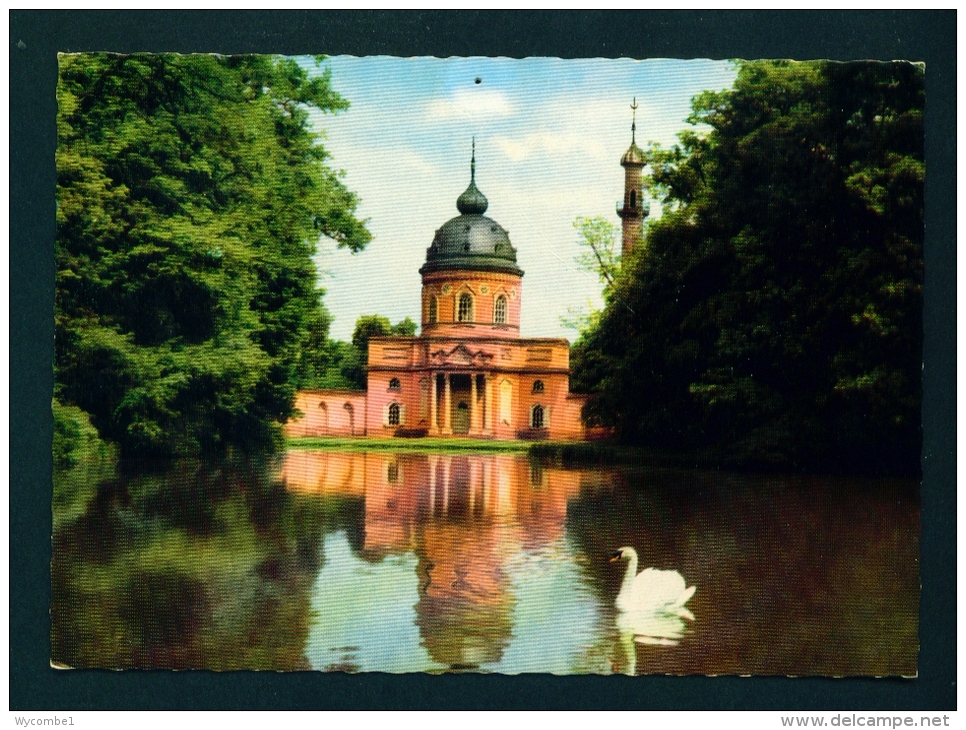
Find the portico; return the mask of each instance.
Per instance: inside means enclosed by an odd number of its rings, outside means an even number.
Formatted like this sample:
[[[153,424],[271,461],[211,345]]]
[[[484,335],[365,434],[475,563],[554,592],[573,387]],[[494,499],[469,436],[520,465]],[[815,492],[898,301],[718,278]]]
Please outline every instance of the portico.
[[[459,435],[490,437],[493,433],[493,376],[487,373],[451,371],[439,372],[431,370],[430,377],[431,387],[427,395],[429,399],[429,434],[442,436]]]

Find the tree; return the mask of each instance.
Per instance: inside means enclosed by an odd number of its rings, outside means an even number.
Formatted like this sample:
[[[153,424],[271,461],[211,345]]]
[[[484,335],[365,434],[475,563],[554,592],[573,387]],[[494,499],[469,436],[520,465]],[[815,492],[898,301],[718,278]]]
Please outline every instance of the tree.
[[[647,228],[646,248],[606,295],[607,308],[575,353],[576,381],[594,384],[587,415],[614,426],[625,441],[701,451],[720,461],[810,470],[918,472],[922,301],[923,69],[908,63],[742,62],[733,90],[696,96],[691,123],[709,125],[710,133],[684,132],[673,149],[651,148],[649,191],[663,203],[665,213]]]
[[[402,336],[414,336],[418,325],[408,316],[402,320],[391,328],[391,334]]]
[[[332,318],[324,306],[320,306],[317,310],[309,315],[306,320],[306,336],[300,349],[299,358],[297,383],[299,388],[322,387],[319,383],[324,379],[332,364],[333,353],[329,345],[330,341],[328,336]]]
[[[573,224],[580,234],[579,243],[583,249],[575,258],[576,263],[585,270],[597,274],[606,292],[612,288],[620,272],[621,262],[621,255],[617,248],[618,227],[601,217],[586,218],[580,215]],[[585,307],[574,307],[569,309],[567,315],[561,316],[560,321],[564,326],[582,333],[592,328],[601,315],[592,302]],[[579,340],[573,347],[580,349]],[[577,388],[585,387],[578,383]],[[580,389],[574,392],[585,392]]]
[[[294,61],[271,56],[63,55],[60,60],[57,168],[56,398],[86,411],[101,435],[119,444],[124,455],[168,455],[223,451],[230,446],[264,446],[273,440],[277,427],[291,412],[303,345],[328,327],[311,257],[320,234],[355,252],[365,246],[371,236],[354,214],[356,198],[325,163],[328,156],[308,122],[310,108],[333,113],[348,106],[331,88],[328,71],[312,77]]]
[[[621,258],[617,243],[618,227],[601,217],[587,218],[580,215],[573,224],[580,234],[580,243],[584,250],[576,257],[577,264],[586,270],[597,274],[602,284],[608,287],[613,287],[620,268]]]
[[[362,315],[357,320],[350,342],[355,350],[355,356],[346,356],[342,368],[342,373],[345,378],[356,387],[365,390],[367,381],[365,368],[368,360],[368,344],[371,337],[396,335],[401,336],[414,336],[417,326],[408,316],[395,325],[391,325],[388,318],[378,315]]]

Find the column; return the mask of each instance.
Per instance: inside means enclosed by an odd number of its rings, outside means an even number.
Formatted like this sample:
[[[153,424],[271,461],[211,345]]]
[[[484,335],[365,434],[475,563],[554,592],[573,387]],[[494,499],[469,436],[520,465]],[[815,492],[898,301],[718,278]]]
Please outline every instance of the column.
[[[443,515],[448,513],[450,474],[450,461],[448,459],[443,462],[444,467],[443,476],[443,481],[442,502],[443,504],[442,511]],[[448,375],[447,377],[447,383],[448,381]]]
[[[488,374],[484,376],[485,417],[483,428],[484,435],[492,435],[495,425],[495,421],[493,403],[493,385],[495,379],[493,375]]]
[[[490,465],[489,456],[481,461],[482,478],[481,493],[481,498],[483,506],[483,510],[484,514],[488,511],[488,507],[490,490]]]
[[[443,435],[452,435],[451,418],[452,411],[451,404],[451,394],[450,375],[444,372],[444,400],[443,407],[444,411],[443,416]]]
[[[468,494],[469,508],[469,515],[471,519],[474,513],[475,501],[476,480],[477,460],[471,460],[470,463],[469,486]]]
[[[470,423],[470,433],[474,435],[478,434],[480,430],[479,406],[477,400],[478,393],[477,390],[477,373],[471,373],[471,400]]]
[[[430,403],[430,425],[429,430],[430,434],[437,434],[439,430],[437,418],[437,375],[435,372],[431,372]]]

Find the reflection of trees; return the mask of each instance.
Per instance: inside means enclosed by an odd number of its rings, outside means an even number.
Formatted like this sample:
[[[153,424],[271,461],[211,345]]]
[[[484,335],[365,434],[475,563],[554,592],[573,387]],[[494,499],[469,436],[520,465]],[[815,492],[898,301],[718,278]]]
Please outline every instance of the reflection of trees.
[[[330,600],[352,604],[344,624],[356,628],[366,619],[372,642],[342,663],[326,654],[326,668],[393,668],[370,649],[404,625],[420,659],[399,665],[402,646],[392,655],[397,666],[498,669],[504,671],[583,671],[909,674],[916,670],[918,494],[905,483],[642,469],[590,474],[535,467],[523,457],[374,454],[315,454],[297,459],[298,469],[275,481],[257,466],[180,464],[163,475],[120,476],[99,483],[54,529],[51,608],[53,660],[75,667],[306,668],[310,628],[322,648],[338,647],[311,613],[322,575],[346,581],[327,584]],[[697,617],[676,647],[625,643],[613,608],[623,571],[606,562],[611,551],[624,544],[638,548],[644,566],[678,570],[699,590],[687,605]],[[341,558],[322,541],[340,534]],[[681,627],[648,627],[644,634],[674,633]],[[351,602],[341,598],[350,584],[355,589]],[[400,623],[387,630],[387,616]]]
[[[165,474],[122,478],[101,484],[86,513],[54,532],[52,572],[52,659],[73,667],[146,668],[258,668],[293,669],[308,668],[303,652],[309,621],[308,590],[322,562],[320,537],[325,524],[350,511],[292,495],[270,480],[259,466],[178,464]]]
[[[623,572],[606,563],[607,553],[624,544],[637,547],[643,566],[679,570],[698,590],[688,606],[698,619],[687,628],[694,633],[677,647],[635,647],[638,673],[860,674],[911,674],[916,668],[918,588],[918,505],[913,483],[817,477],[645,469],[616,472],[612,492],[584,492],[569,505],[568,532],[587,555],[601,599],[613,605]]]

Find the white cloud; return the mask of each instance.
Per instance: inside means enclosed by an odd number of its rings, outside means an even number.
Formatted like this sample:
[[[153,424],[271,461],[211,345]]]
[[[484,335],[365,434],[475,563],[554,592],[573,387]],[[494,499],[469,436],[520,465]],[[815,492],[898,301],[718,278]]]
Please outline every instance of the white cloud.
[[[511,138],[503,137],[496,137],[493,141],[505,155],[509,159],[514,162],[518,162],[528,157],[532,152],[529,146],[523,142]]]
[[[480,118],[507,117],[513,113],[513,106],[503,92],[492,90],[471,90],[459,89],[448,99],[435,99],[429,103],[427,114],[429,120],[445,120],[455,118]]]
[[[637,95],[636,142],[644,148],[650,140],[672,145],[689,112],[691,95],[704,88],[720,88],[731,82],[714,68],[701,70],[694,80],[664,63],[607,62],[487,61],[493,68],[473,68],[461,77],[466,85],[450,92],[458,61],[396,61],[392,75],[386,75],[379,59],[334,59],[334,75],[353,104],[347,112],[319,120],[327,132],[331,166],[346,169],[345,184],[361,196],[360,216],[367,219],[375,237],[364,253],[354,256],[326,241],[318,263],[332,274],[321,282],[328,291],[325,301],[335,318],[330,334],[338,339],[349,340],[357,316],[377,312],[396,322],[407,316],[419,319],[420,278],[418,272],[436,228],[458,213],[454,203],[469,181],[469,135],[476,135],[476,182],[490,201],[487,214],[508,229],[524,271],[523,336],[575,336],[560,325],[559,316],[590,301],[601,307],[599,280],[574,262],[581,249],[573,221],[578,216],[602,215],[618,226],[615,204],[623,192],[624,171],[619,162],[631,139],[631,100]],[[486,85],[471,84],[477,73],[486,79]],[[652,218],[661,208],[652,204]]]
[[[411,169],[429,175],[434,175],[438,172],[437,167],[428,161],[422,156],[416,152],[410,149],[403,149],[390,151],[391,158],[394,158],[397,167],[404,170]]]
[[[538,154],[544,153],[559,156],[570,154],[586,155],[598,159],[607,157],[607,147],[598,140],[593,139],[571,132],[560,133],[532,132],[520,137],[515,138],[499,136],[492,140],[511,161],[519,162]]]

